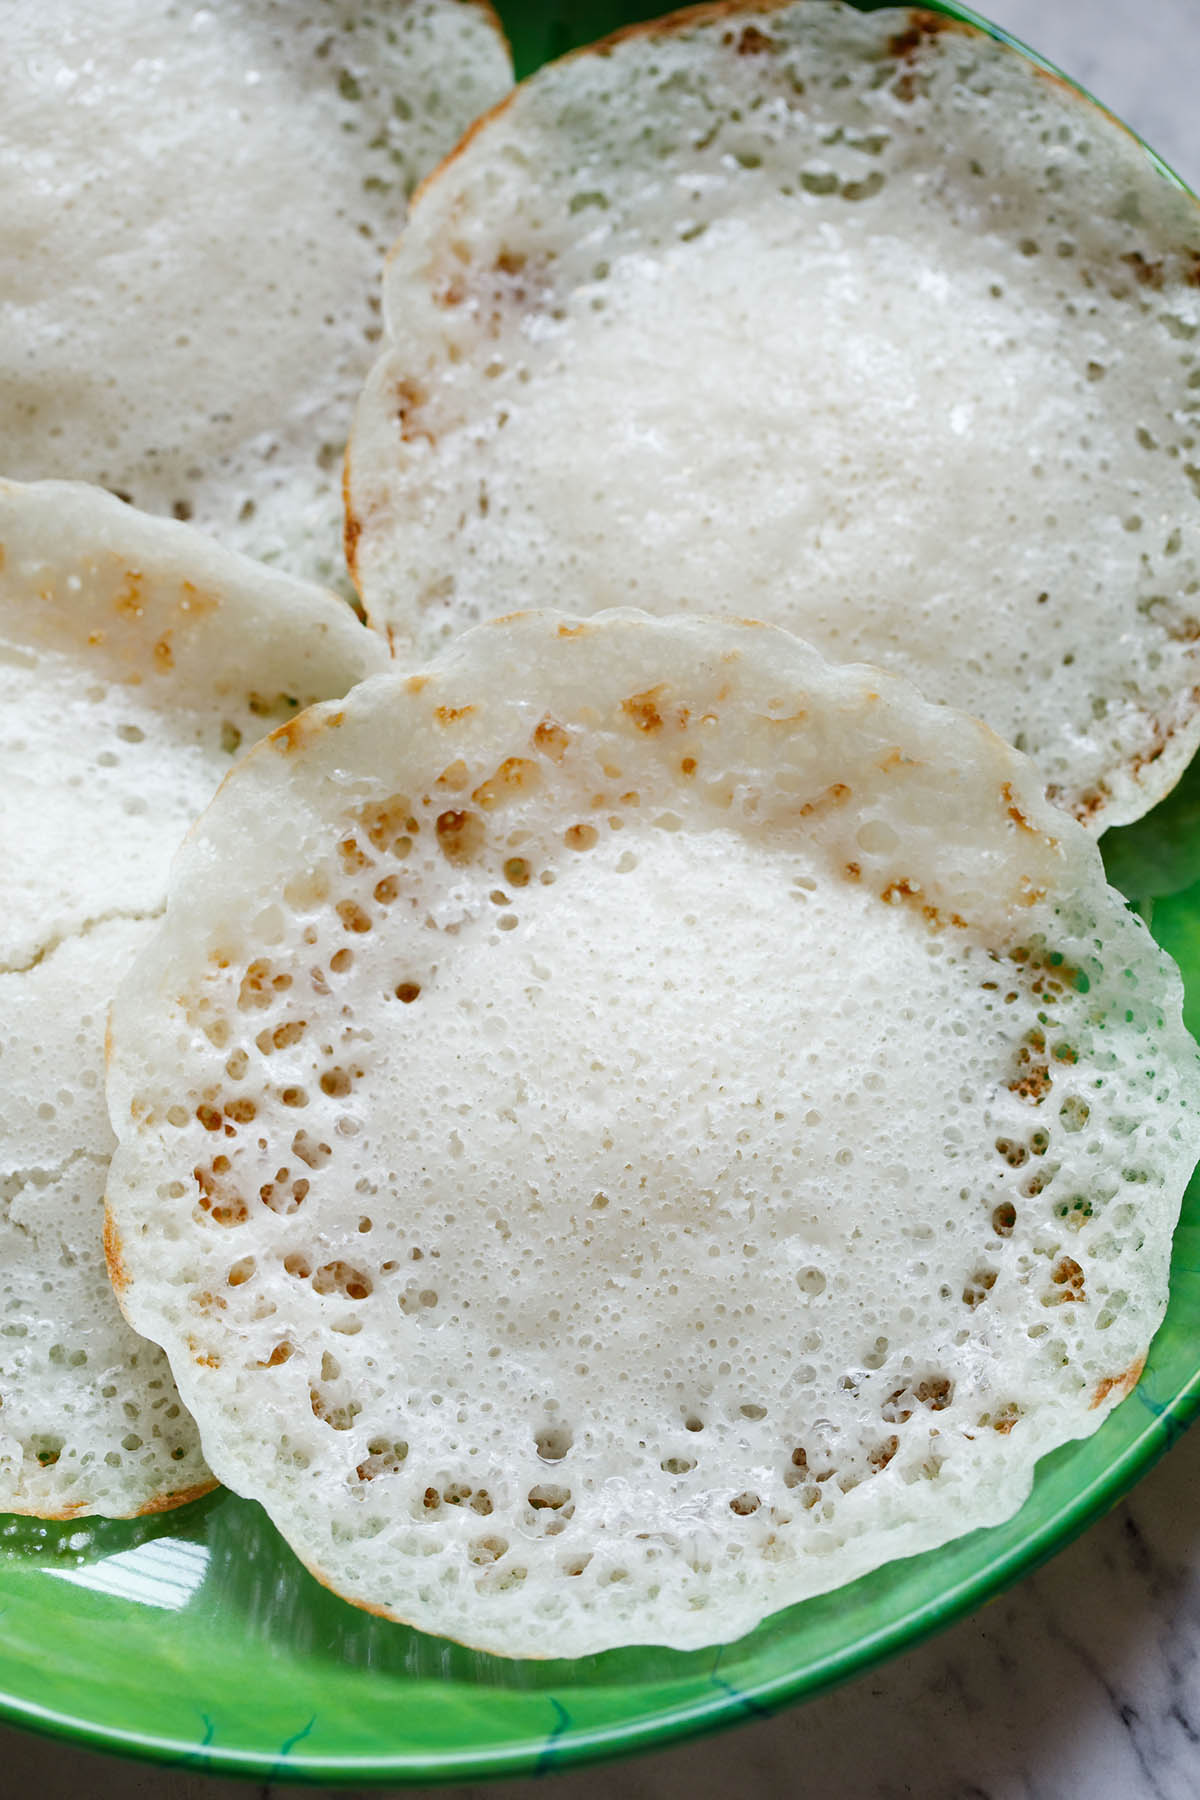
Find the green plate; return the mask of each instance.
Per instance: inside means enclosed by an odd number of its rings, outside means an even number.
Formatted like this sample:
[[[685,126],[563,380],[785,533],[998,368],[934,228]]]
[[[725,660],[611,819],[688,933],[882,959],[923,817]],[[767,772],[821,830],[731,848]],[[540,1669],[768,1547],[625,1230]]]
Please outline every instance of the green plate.
[[[641,1648],[576,1662],[513,1663],[478,1654],[359,1613],[322,1590],[291,1557],[257,1507],[222,1493],[155,1521],[81,1527],[12,1520],[0,1528],[0,1717],[88,1744],[194,1769],[325,1784],[476,1779],[485,1774],[545,1772],[616,1752],[631,1752],[771,1710],[853,1674],[972,1608],[1050,1555],[1112,1504],[1183,1431],[1200,1403],[1200,1180],[1192,1181],[1175,1245],[1170,1308],[1139,1387],[1090,1440],[1063,1448],[1041,1464],[1032,1498],[1010,1523],[886,1568],[844,1590],[780,1613],[735,1645],[688,1654]],[[1150,819],[1105,839],[1110,869],[1184,968],[1192,1031],[1200,1030],[1200,830],[1199,775]],[[501,5],[522,72],[573,44],[660,9],[653,1],[563,0],[557,5]],[[938,9],[979,26],[979,17],[947,0]]]

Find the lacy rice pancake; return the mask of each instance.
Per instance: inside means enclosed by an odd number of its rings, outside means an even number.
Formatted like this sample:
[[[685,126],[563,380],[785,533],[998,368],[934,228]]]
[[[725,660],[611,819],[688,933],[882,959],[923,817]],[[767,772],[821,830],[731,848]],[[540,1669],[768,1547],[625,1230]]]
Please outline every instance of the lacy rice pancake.
[[[1046,1450],[1091,1431],[1134,1383],[1165,1305],[1170,1237],[1200,1135],[1198,1051],[1182,1027],[1179,975],[1105,881],[1094,841],[1044,797],[1035,767],[974,720],[923,701],[906,683],[861,667],[835,668],[783,631],[627,613],[587,620],[525,615],[469,632],[420,674],[382,676],[278,729],[235,769],[177,857],[165,923],[138,958],[113,1007],[109,1102],[119,1141],[108,1190],[110,1270],[131,1323],[164,1347],[218,1477],[262,1503],[310,1570],[354,1603],[498,1654],[557,1657],[647,1640],[685,1648],[733,1638],[776,1609],[1016,1511]]]
[[[180,6],[173,0],[23,0],[5,9],[6,97],[0,128],[0,284],[8,304],[0,367],[0,418],[8,476],[85,478],[116,490],[146,509],[200,522],[227,542],[308,575],[341,576],[339,474],[351,409],[378,335],[378,282],[383,253],[401,224],[410,188],[452,146],[468,123],[512,85],[508,49],[488,8],[461,0],[312,0],[223,0],[215,7]]]
[[[336,694],[387,660],[377,642],[336,598],[222,550],[188,527],[139,515],[109,495],[75,484],[0,485],[0,778],[5,796],[0,921],[0,1248],[4,1273],[0,1349],[0,1509],[57,1516],[94,1512],[123,1516],[176,1503],[211,1483],[192,1423],[184,1413],[161,1351],[132,1334],[112,1299],[102,1251],[102,1199],[112,1141],[103,1099],[103,1042],[111,991],[163,906],[169,860],[183,833],[232,763],[236,751],[312,700]]]
[[[986,34],[929,13],[805,3],[707,7],[643,28],[539,71],[424,186],[388,270],[385,345],[360,404],[348,462],[349,548],[371,620],[424,653],[475,620],[527,602],[753,614],[793,628],[835,658],[877,662],[914,679],[928,696],[973,710],[1040,763],[1051,795],[1096,829],[1136,817],[1173,785],[1200,736],[1200,447],[1200,212],[1111,117]]]

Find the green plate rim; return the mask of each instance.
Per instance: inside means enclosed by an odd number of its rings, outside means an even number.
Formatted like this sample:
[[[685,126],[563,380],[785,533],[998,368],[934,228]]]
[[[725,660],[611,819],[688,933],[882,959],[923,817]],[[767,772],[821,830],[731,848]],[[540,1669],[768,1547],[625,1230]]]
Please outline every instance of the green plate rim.
[[[1139,1386],[1117,1411],[1143,1406],[1145,1425],[1117,1459],[1017,1545],[996,1555],[974,1574],[812,1667],[747,1686],[716,1685],[695,1701],[640,1720],[601,1728],[565,1729],[511,1744],[452,1750],[437,1758],[401,1751],[390,1757],[312,1756],[300,1751],[261,1753],[104,1727],[0,1694],[0,1720],[87,1749],[201,1773],[316,1786],[450,1784],[492,1777],[539,1776],[648,1751],[753,1719],[767,1720],[783,1707],[814,1696],[917,1644],[958,1620],[1052,1557],[1107,1512],[1177,1440],[1200,1411],[1200,1368],[1163,1406],[1151,1405]]]
[[[653,1750],[754,1718],[760,1719],[856,1676],[956,1622],[1055,1555],[1116,1504],[1177,1440],[1200,1413],[1200,1339],[1194,1369],[1168,1401],[1151,1403],[1141,1383],[1117,1411],[1143,1406],[1145,1423],[1118,1457],[1018,1543],[985,1559],[975,1571],[871,1633],[803,1668],[736,1688],[716,1680],[695,1700],[616,1725],[562,1729],[511,1743],[452,1748],[442,1755],[400,1750],[387,1756],[307,1755],[302,1748],[260,1752],[102,1725],[0,1691],[0,1721],[90,1751],[198,1773],[318,1786],[448,1784],[493,1777],[538,1776]],[[1195,200],[1193,189],[1136,132],[1077,81],[1008,30],[957,0],[923,0],[922,6],[895,9],[936,13],[970,26],[1009,47],[1098,110],[1132,138],[1160,174]],[[771,12],[785,0],[738,0],[732,11]],[[861,12],[883,10],[895,0],[848,0]]]

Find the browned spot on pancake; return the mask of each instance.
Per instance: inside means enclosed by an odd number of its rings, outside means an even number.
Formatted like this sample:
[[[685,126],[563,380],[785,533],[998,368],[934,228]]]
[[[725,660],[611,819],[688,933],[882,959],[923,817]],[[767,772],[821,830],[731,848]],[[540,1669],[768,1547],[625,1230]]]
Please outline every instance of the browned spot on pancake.
[[[438,847],[449,862],[457,864],[469,861],[477,855],[484,841],[485,831],[482,820],[477,815],[467,811],[448,810],[437,816],[436,825]]]
[[[1130,268],[1139,284],[1155,291],[1161,291],[1164,284],[1164,264],[1161,260],[1151,261],[1137,250],[1123,255],[1120,260]]]
[[[309,745],[324,731],[336,729],[344,723],[345,713],[341,711],[323,715],[317,708],[310,708],[271,732],[267,740],[275,750],[284,755],[292,754]]]
[[[40,1506],[35,1509],[12,1506],[11,1510],[21,1516],[30,1516],[56,1522],[64,1522],[76,1518],[87,1506],[87,1501],[81,1500],[57,1511],[43,1510]]]
[[[1016,802],[1010,782],[1003,782],[1001,789],[1002,797],[1005,803],[1008,817],[1020,828],[1029,832],[1033,831],[1028,818]]]
[[[465,280],[461,274],[457,273],[448,276],[444,276],[433,285],[432,294],[435,303],[446,309],[456,308],[462,304],[466,297],[467,289]]]
[[[1016,1074],[1008,1083],[1009,1091],[1039,1106],[1052,1086],[1044,1034],[1039,1029],[1032,1030],[1016,1053]]]
[[[1051,1270],[1051,1282],[1061,1290],[1060,1294],[1054,1294],[1054,1301],[1068,1305],[1074,1305],[1074,1301],[1087,1300],[1087,1290],[1083,1284],[1083,1270],[1072,1256],[1061,1256]]]
[[[387,851],[403,859],[411,849],[411,838],[419,833],[418,821],[412,816],[410,799],[403,795],[392,795],[386,800],[369,805],[361,810],[360,815],[368,837],[374,848],[380,851]]]
[[[1086,790],[1071,806],[1070,811],[1079,823],[1085,823],[1094,816],[1104,805],[1109,792],[1105,784],[1101,783],[1096,787]],[[1061,804],[1062,789],[1059,784],[1051,784],[1047,789],[1047,797]]]
[[[528,789],[537,788],[542,779],[540,767],[529,759],[510,756],[501,763],[494,774],[477,787],[472,794],[473,801],[486,810],[492,809]]]
[[[447,726],[472,714],[476,710],[472,704],[459,707],[439,706],[435,708],[434,717],[439,724]]]
[[[741,30],[733,40],[736,53],[740,56],[773,52],[777,48],[776,41],[755,26],[750,24]]]
[[[1145,768],[1151,766],[1160,759],[1171,739],[1175,736],[1179,725],[1185,724],[1200,702],[1200,687],[1193,687],[1189,693],[1190,713],[1179,720],[1177,727],[1166,725],[1160,718],[1151,719],[1151,740],[1148,748],[1138,753],[1131,759],[1130,768],[1135,777]],[[1191,641],[1189,636],[1183,641]]]
[[[409,443],[423,441],[432,445],[436,442],[435,435],[427,426],[420,423],[421,409],[428,403],[429,393],[423,385],[411,377],[402,377],[395,383],[394,392],[396,415],[402,441]]]
[[[1103,1378],[1097,1385],[1090,1403],[1091,1409],[1099,1406],[1114,1393],[1123,1398],[1133,1391],[1145,1367],[1146,1355],[1137,1358],[1127,1369],[1115,1376]]]
[[[232,1184],[224,1179],[229,1169],[228,1158],[222,1155],[214,1158],[210,1165],[196,1165],[192,1172],[199,1191],[199,1206],[218,1225],[229,1229],[242,1224],[249,1218],[249,1211],[242,1196]]]
[[[585,622],[581,622],[574,625],[570,625],[563,623],[558,625],[556,635],[561,638],[569,639],[585,637],[591,633],[591,627]]]
[[[569,746],[568,734],[563,726],[546,715],[534,729],[531,740],[535,748],[555,762],[561,762]]]
[[[661,729],[663,721],[657,698],[665,691],[665,683],[660,683],[655,687],[630,696],[621,703],[621,709],[633,722],[639,731],[649,734]]]
[[[923,9],[914,9],[909,13],[907,27],[888,39],[888,49],[891,55],[906,60],[911,60],[924,44],[951,28],[954,23],[943,15]]]
[[[122,1258],[120,1237],[110,1209],[106,1205],[103,1228],[103,1246],[110,1282],[118,1296],[129,1286],[130,1278]]]
[[[470,772],[465,762],[461,758],[446,766],[436,778],[435,787],[453,792],[460,792],[468,786],[470,781]]]
[[[140,570],[129,570],[126,574],[124,583],[114,602],[114,609],[120,617],[141,618],[144,613],[141,590],[144,577]]]
[[[432,677],[426,674],[415,674],[407,678],[405,685],[407,692],[415,695],[420,693],[431,681]]]
[[[842,805],[850,797],[852,790],[847,784],[839,782],[831,784],[817,799],[804,802],[799,809],[799,817],[809,817],[827,812],[833,808]],[[846,865],[854,869],[856,876],[860,872],[858,864]]]
[[[210,1493],[219,1485],[215,1477],[211,1477],[186,1489],[170,1490],[153,1498],[144,1504],[134,1516],[145,1517],[174,1509]]]
[[[363,528],[362,520],[354,509],[351,502],[349,457],[344,465],[342,482],[344,507],[343,547],[348,568],[357,589],[361,587],[357,563],[358,547]]]

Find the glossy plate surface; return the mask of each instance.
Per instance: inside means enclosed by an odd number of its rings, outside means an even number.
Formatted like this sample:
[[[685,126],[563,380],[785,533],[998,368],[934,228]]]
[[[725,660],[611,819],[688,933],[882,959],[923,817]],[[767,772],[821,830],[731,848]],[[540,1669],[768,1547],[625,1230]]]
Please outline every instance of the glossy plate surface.
[[[474,1779],[484,1774],[544,1772],[764,1713],[855,1672],[956,1617],[1050,1555],[1106,1508],[1174,1441],[1200,1405],[1200,1179],[1192,1180],[1175,1246],[1170,1309],[1140,1385],[1089,1441],[1062,1449],[1042,1464],[1031,1500],[1010,1523],[881,1570],[848,1588],[781,1613],[734,1646],[686,1654],[643,1648],[570,1663],[517,1664],[477,1654],[357,1612],[320,1588],[295,1562],[257,1507],[220,1493],[174,1514],[135,1524],[49,1525],[18,1519],[0,1523],[0,1716],[89,1744],[199,1769],[324,1784]],[[1200,1029],[1200,780],[1194,773],[1153,817],[1104,840],[1110,871],[1184,969],[1191,1030]],[[514,0],[501,8],[522,73],[577,43],[663,9],[655,0],[562,0],[558,6]],[[947,1],[937,9],[982,26],[978,16]]]

